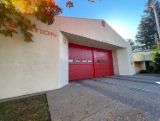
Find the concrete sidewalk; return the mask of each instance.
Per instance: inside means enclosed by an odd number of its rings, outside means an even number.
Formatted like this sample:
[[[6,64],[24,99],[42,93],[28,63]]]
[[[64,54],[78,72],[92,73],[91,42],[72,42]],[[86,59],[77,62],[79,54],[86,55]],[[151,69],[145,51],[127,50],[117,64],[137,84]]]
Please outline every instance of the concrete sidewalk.
[[[97,81],[88,80],[77,83],[71,83],[67,86],[62,89],[53,91],[47,93],[47,97],[50,110],[51,116],[52,121],[112,121],[116,120],[117,121],[152,121],[156,120],[153,118],[155,115],[155,118],[159,117],[159,112],[157,115],[157,113],[153,116],[146,112],[144,111],[148,111],[148,109],[156,107],[159,104],[154,104],[153,100],[148,97],[146,97],[146,94],[142,93],[135,94],[137,90],[131,90],[126,87],[120,87],[116,85],[110,85],[99,82]],[[143,101],[139,100],[139,98],[143,100],[140,96],[140,95],[144,95],[144,99],[150,101],[155,106],[152,106],[152,105],[147,102],[144,103],[144,107],[145,106],[149,104],[151,106],[149,107],[143,108]],[[160,101],[159,99],[156,99],[156,101]],[[154,96],[151,98],[155,98]],[[155,113],[154,110],[153,113]]]
[[[122,81],[120,80],[125,81],[130,81],[142,83],[154,84],[158,84],[159,81],[160,83],[160,75],[158,74],[156,74],[156,76],[152,74],[150,74],[150,76],[146,74],[137,74],[139,75],[129,76],[113,76],[107,77],[113,79],[118,79],[118,81]]]

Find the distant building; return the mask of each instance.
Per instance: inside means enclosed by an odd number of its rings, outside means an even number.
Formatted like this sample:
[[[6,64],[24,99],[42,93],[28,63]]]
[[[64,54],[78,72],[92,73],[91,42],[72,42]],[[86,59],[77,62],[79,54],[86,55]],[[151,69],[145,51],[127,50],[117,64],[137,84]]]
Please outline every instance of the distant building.
[[[134,62],[136,73],[138,73],[143,70],[147,70],[147,68],[151,66],[152,65],[153,65],[152,59],[152,55],[153,51],[151,50],[146,51],[134,52],[133,53]]]

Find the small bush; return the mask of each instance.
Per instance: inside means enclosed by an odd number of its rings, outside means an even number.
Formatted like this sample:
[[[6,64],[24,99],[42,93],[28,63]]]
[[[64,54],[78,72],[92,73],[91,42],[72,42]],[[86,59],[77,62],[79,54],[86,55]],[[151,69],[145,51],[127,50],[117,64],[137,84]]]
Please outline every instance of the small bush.
[[[156,49],[152,55],[152,58],[155,65],[154,72],[156,73],[160,73],[160,48],[159,48],[157,49]]]
[[[153,73],[154,73],[154,66],[148,66],[147,69],[148,72]]]
[[[150,71],[146,70],[142,70],[138,73],[150,73]]]

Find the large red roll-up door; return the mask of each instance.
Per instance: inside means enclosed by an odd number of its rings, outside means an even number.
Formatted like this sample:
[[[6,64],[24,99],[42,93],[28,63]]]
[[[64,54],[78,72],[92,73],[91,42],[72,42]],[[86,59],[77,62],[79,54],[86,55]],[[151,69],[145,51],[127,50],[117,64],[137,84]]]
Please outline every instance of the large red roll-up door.
[[[98,49],[94,49],[93,52],[94,50],[93,54],[94,52],[94,63],[95,77],[110,76],[114,74],[113,67],[112,52],[113,51]]]
[[[69,47],[69,79],[72,80],[77,80],[90,78],[94,78],[94,72],[93,63],[92,48],[91,48],[84,46],[77,45],[73,44],[70,44]]]
[[[74,44],[69,44],[69,80],[77,80],[90,78],[106,76],[110,76],[114,74],[113,69],[112,51],[100,49],[83,46]]]

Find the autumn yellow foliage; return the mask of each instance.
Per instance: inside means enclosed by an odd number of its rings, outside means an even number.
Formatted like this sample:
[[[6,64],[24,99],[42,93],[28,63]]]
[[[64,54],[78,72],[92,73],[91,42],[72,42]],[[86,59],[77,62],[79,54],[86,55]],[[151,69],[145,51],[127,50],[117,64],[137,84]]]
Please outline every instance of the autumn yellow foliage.
[[[35,12],[36,10],[37,12],[37,7],[40,3],[44,1],[49,3],[56,4],[54,0],[10,0],[13,5],[14,5],[16,9],[23,13],[30,13],[31,14]],[[4,1],[6,0],[2,0]]]

